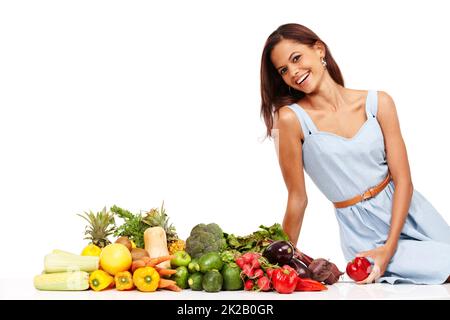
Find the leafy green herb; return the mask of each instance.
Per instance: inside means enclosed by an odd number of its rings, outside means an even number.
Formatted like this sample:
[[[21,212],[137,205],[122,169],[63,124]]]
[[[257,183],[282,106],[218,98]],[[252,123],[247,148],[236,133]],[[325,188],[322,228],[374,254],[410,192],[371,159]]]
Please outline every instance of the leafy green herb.
[[[115,205],[109,210],[124,220],[124,223],[118,227],[114,234],[116,236],[126,236],[131,240],[135,242],[136,246],[140,248],[144,248],[144,234],[145,230],[150,226],[143,221],[143,216],[140,214],[134,214],[127,210],[120,208]]]
[[[229,249],[233,249],[242,252],[246,252],[250,251],[255,252],[261,252],[273,241],[280,240],[284,240],[288,241],[289,239],[287,235],[284,231],[279,223],[275,223],[275,224],[269,227],[263,225],[259,226],[260,230],[256,231],[249,235],[245,236],[236,236],[233,234],[224,234],[227,240],[227,244]]]
[[[220,255],[224,263],[231,263],[235,262],[236,257],[240,255],[240,252],[234,249],[228,249],[220,253]]]

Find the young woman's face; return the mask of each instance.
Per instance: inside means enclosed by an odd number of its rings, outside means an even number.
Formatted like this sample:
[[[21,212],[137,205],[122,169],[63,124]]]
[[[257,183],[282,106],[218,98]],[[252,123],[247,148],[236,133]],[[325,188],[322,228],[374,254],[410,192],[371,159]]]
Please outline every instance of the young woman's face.
[[[278,73],[287,85],[299,91],[306,93],[312,92],[319,82],[323,75],[324,69],[321,60],[324,55],[323,47],[319,44],[317,44],[312,48],[306,45],[295,42],[291,40],[282,40],[274,47],[271,53],[271,60]]]

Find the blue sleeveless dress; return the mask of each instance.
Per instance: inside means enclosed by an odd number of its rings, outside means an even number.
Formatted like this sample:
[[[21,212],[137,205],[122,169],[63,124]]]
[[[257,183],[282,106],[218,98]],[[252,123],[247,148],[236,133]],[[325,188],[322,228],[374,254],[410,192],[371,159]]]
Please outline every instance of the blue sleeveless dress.
[[[288,106],[297,114],[304,135],[303,150],[303,163],[305,171],[321,192],[332,202],[346,200],[364,192],[382,181],[388,173],[388,164],[386,158],[383,133],[377,119],[377,109],[378,91],[368,90],[365,109],[368,118],[353,138],[347,138],[329,132],[319,131],[306,111],[297,102]],[[450,228],[446,221],[423,195],[414,189],[408,215],[398,243],[397,249],[384,274],[377,282],[423,284],[443,284],[450,274]],[[385,243],[390,229],[391,211],[395,187],[392,179],[385,189],[374,197],[345,208],[334,208],[339,227],[341,247],[346,261],[352,260],[357,253],[375,248]]]

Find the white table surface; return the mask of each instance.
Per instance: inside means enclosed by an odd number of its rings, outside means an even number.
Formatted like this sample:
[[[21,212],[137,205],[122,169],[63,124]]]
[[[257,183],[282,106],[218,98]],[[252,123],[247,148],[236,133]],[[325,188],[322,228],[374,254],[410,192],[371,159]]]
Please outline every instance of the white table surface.
[[[178,300],[283,300],[314,300],[318,299],[333,300],[364,300],[381,299],[385,300],[434,299],[445,299],[450,300],[450,284],[440,285],[410,285],[404,284],[396,285],[384,284],[358,285],[353,282],[343,280],[338,283],[328,287],[328,291],[316,292],[295,292],[291,294],[280,294],[273,292],[222,291],[217,293],[211,293],[186,290],[179,292],[174,292],[163,290],[151,293],[145,293],[134,290],[126,292],[111,289],[106,291],[96,292],[91,290],[67,292],[43,291],[36,290],[33,285],[33,279],[0,279],[0,299],[5,300],[67,300],[91,300],[95,299],[108,300]]]

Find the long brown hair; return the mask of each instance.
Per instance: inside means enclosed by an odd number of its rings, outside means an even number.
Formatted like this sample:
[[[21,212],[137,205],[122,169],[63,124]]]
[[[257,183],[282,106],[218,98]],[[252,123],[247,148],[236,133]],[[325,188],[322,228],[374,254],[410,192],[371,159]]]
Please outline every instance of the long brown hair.
[[[270,55],[274,47],[282,40],[292,40],[311,47],[318,41],[322,42],[326,50],[325,60],[327,64],[327,69],[332,79],[338,84],[344,86],[344,81],[340,70],[325,42],[320,39],[313,31],[300,24],[291,23],[282,25],[275,30],[267,39],[264,47],[262,55],[260,75],[261,79],[261,115],[264,119],[267,128],[266,137],[271,137],[271,131],[273,127],[273,116],[282,106],[294,103],[304,97],[304,93],[293,88],[289,89],[271,62]]]

